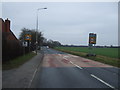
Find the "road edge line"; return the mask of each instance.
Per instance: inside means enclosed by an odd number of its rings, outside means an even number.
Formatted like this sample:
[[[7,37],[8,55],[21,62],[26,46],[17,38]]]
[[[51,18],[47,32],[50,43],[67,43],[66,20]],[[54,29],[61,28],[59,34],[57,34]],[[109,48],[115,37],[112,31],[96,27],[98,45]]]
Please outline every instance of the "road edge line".
[[[41,61],[43,60],[44,56],[44,52],[43,55],[41,58],[41,60],[37,67],[36,68],[33,74],[32,78],[29,83],[28,86],[29,89],[31,85],[36,74],[40,65],[41,65]]]

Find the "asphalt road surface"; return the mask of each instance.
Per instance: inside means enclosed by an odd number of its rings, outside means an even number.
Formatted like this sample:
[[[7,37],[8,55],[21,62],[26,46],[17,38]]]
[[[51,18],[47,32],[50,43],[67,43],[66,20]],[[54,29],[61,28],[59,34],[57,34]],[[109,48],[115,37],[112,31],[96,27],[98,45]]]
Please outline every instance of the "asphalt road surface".
[[[94,61],[77,56],[69,54],[55,50],[44,47],[45,48],[42,48],[44,52],[44,58],[42,64],[38,68],[36,71],[34,77],[33,75],[33,79],[31,82],[30,87],[33,88],[103,88],[114,89],[118,90],[118,87],[120,87],[119,82],[119,78],[118,78],[120,75],[118,72],[119,68],[114,67],[109,65],[104,64]]]

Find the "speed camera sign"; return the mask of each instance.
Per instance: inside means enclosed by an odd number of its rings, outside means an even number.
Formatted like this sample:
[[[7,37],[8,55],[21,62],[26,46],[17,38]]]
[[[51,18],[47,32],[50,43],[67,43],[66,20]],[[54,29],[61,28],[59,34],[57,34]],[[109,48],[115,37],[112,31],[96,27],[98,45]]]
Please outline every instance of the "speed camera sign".
[[[96,34],[93,33],[89,33],[89,44],[96,44]]]

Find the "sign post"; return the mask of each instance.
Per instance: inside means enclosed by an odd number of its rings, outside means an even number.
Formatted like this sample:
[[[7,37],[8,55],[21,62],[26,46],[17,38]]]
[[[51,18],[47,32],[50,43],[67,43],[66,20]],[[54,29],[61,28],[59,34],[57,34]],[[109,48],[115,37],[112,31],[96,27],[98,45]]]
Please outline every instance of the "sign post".
[[[89,54],[88,52],[87,56],[96,56],[96,54],[94,52],[94,48],[96,43],[96,39],[97,35],[93,33],[89,33]]]

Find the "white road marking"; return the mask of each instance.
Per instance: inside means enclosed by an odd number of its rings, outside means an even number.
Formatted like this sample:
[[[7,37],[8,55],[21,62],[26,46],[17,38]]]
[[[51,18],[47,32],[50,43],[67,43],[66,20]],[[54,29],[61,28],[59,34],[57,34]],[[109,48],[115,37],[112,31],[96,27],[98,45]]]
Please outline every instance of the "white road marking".
[[[82,69],[83,69],[83,68],[77,65],[70,61],[70,63],[76,66],[77,68]]]
[[[92,74],[90,74],[90,75],[104,84],[111,88],[115,89],[116,88],[111,85],[107,83],[101,79],[96,76]],[[77,67],[77,68],[82,69],[83,69],[83,68],[75,64],[71,61],[69,61],[69,62]],[[67,60],[69,60],[65,57],[67,56],[62,57]]]
[[[67,58],[63,57],[63,59],[69,60]]]
[[[70,61],[71,64],[74,64],[72,63],[74,62]]]
[[[75,64],[71,61],[70,62],[67,58],[63,57],[63,59],[67,60],[72,64],[75,66],[80,69],[84,69],[83,68]]]
[[[64,59],[68,60],[65,55],[63,58]]]
[[[92,74],[90,75],[104,84],[110,87],[111,88],[115,89],[116,88],[111,85],[107,83],[101,79],[96,76]]]
[[[70,56],[64,56],[64,58],[68,57]]]
[[[57,55],[61,56],[63,55],[59,54]]]
[[[84,69],[83,68],[75,64],[74,65],[80,69]]]
[[[31,85],[36,73],[38,69],[38,67],[33,74],[32,79],[31,79],[29,84],[28,87],[29,89]]]
[[[71,55],[73,56],[71,57],[79,57],[77,56]]]
[[[31,85],[36,74],[40,65],[40,63],[36,68],[34,73],[33,74],[32,79],[31,79],[29,84],[28,87],[29,89]]]

